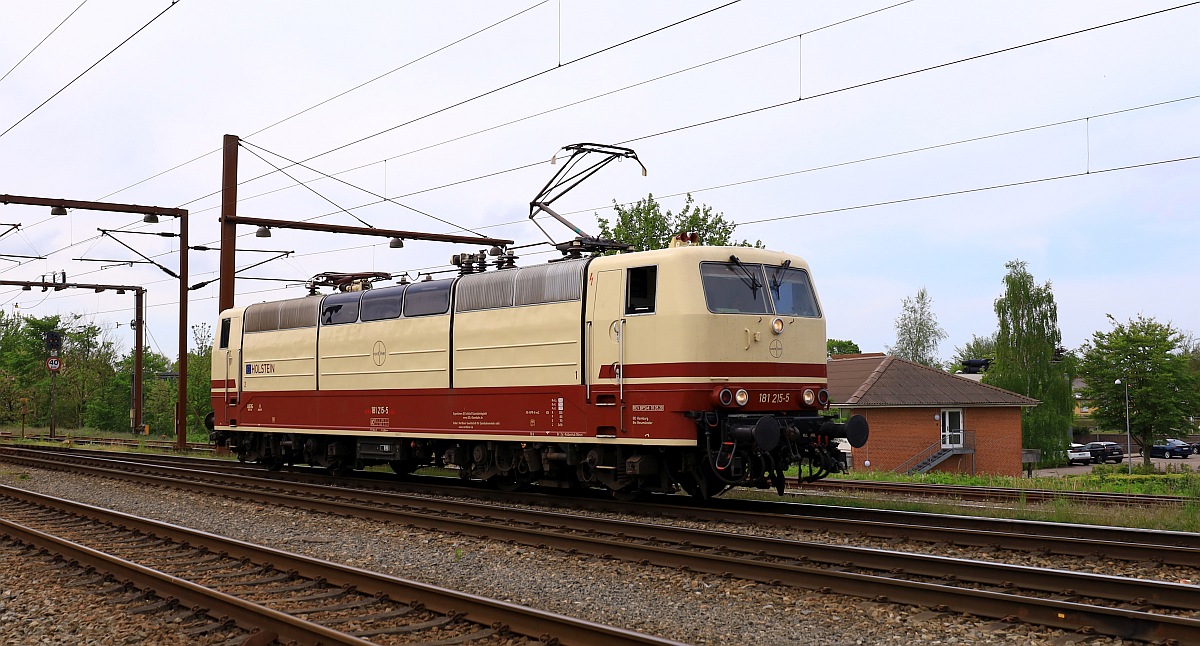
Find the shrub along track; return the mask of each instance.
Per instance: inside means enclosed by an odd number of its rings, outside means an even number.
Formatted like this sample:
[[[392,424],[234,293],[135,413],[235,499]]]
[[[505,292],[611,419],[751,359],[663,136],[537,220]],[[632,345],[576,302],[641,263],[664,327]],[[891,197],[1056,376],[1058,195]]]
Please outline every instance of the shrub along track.
[[[122,595],[121,602],[147,601],[131,612],[167,612],[171,619],[187,620],[181,630],[188,639],[228,638],[241,631],[247,644],[288,643],[360,644],[427,643],[507,646],[526,643],[577,644],[666,645],[674,642],[353,568],[23,490],[0,486],[0,531],[14,541],[55,556],[61,566],[94,583],[99,577],[115,582],[104,591]]]
[[[1188,585],[845,546],[835,546],[590,517],[402,495],[388,492],[355,490],[244,475],[192,472],[176,467],[153,467],[142,457],[130,462],[56,454],[39,457],[29,452],[6,450],[7,459],[34,466],[64,466],[109,476],[292,507],[381,520],[434,531],[455,532],[530,545],[765,582],[985,616],[1140,639],[1185,639],[1200,633],[1200,621],[1191,610],[1200,606],[1200,588]],[[1006,544],[1021,540],[1040,550],[1050,543],[1079,552],[1082,539],[926,526],[875,525],[875,531],[893,535],[926,531],[942,540],[965,540],[982,544]],[[1120,552],[1142,558],[1148,550],[1193,567],[1200,563],[1200,547],[1168,547],[1147,542],[1131,545],[1094,538],[1083,550]],[[776,516],[773,522],[807,528],[824,518]],[[1101,534],[1106,530],[1147,539],[1153,534],[1107,528],[1085,528]],[[767,514],[744,512],[747,523],[771,517]],[[721,520],[729,522],[731,511],[721,510]],[[837,523],[862,522],[831,519]]]

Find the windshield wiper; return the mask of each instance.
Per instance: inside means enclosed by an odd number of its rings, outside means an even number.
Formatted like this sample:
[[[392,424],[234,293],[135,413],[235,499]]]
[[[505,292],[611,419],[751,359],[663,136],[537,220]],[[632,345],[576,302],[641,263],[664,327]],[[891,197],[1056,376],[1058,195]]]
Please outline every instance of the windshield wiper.
[[[763,286],[759,281],[742,262],[738,259],[736,255],[730,255],[730,262],[742,271],[742,276],[738,277],[749,287],[754,297],[757,298],[757,290]]]
[[[772,274],[770,283],[771,289],[777,298],[780,294],[780,289],[782,285],[781,277],[784,270],[790,268],[791,260],[789,259],[783,261],[782,265],[776,268]]]

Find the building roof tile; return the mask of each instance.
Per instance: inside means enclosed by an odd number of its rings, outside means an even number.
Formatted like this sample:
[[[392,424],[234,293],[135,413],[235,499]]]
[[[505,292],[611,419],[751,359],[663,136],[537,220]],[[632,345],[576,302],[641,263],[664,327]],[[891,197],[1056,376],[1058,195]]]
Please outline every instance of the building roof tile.
[[[1031,407],[1039,404],[1037,400],[999,388],[967,379],[896,357],[879,354],[838,355],[828,360],[828,388],[833,406],[874,407],[947,406],[1008,406]]]

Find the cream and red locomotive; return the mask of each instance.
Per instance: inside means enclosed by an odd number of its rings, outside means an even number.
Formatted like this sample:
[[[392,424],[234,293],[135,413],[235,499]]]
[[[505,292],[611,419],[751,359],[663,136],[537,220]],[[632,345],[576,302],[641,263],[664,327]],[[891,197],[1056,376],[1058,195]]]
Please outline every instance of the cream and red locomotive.
[[[540,265],[490,269],[466,262],[469,272],[451,278],[254,304],[221,312],[212,365],[213,437],[246,461],[273,465],[306,463],[340,471],[385,463],[401,474],[428,466],[457,466],[464,477],[510,486],[527,483],[608,488],[620,497],[682,490],[707,498],[731,487],[784,488],[784,471],[799,464],[801,479],[812,480],[845,468],[837,437],[859,447],[867,440],[866,422],[859,416],[842,425],[827,417],[825,320],[806,264],[800,257],[756,248],[685,245],[661,250],[584,257],[578,253]]]

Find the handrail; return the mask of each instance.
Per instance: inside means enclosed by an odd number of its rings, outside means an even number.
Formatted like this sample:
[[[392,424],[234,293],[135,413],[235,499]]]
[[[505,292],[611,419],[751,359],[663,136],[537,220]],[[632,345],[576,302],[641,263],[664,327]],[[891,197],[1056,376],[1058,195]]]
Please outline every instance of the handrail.
[[[950,448],[943,448],[940,436],[939,439],[925,449],[910,458],[892,470],[895,473],[907,473],[920,465],[926,460],[943,450],[950,451],[955,450]],[[976,432],[972,430],[959,430],[963,438],[962,449],[968,449],[973,453],[976,447]]]
[[[940,438],[928,447],[891,470],[895,473],[906,473],[926,459],[930,457],[943,448]]]

